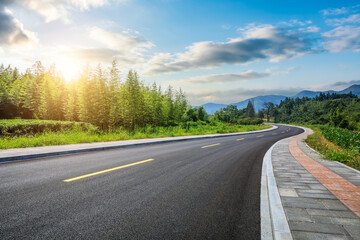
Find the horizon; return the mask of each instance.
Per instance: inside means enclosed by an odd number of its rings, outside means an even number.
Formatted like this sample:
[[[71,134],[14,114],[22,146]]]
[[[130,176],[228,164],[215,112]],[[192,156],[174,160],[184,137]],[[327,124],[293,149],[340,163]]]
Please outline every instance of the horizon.
[[[338,91],[331,89],[325,90],[321,90],[317,91],[307,90],[305,89],[300,91],[293,95],[282,95],[278,94],[264,95],[255,96],[238,102],[230,103],[226,104],[222,103],[209,102],[201,105],[212,104],[219,104],[230,105],[238,103],[243,101],[250,100],[251,100],[258,97],[276,96],[278,96],[290,97],[291,98],[296,96],[298,94],[305,91],[316,92],[322,93],[332,91],[337,92],[345,90],[353,86],[359,86],[360,88],[360,84],[352,84],[347,87],[342,89],[336,90]]]
[[[355,84],[360,84],[360,54],[360,6],[357,1],[303,1],[300,5],[292,2],[280,0],[269,2],[256,0],[230,1],[155,0],[151,1],[137,0],[62,0],[58,1],[40,0],[1,1],[0,6],[0,16],[3,20],[0,29],[0,63],[17,67],[22,71],[31,67],[38,59],[47,67],[54,63],[67,81],[77,78],[77,74],[86,65],[95,66],[99,64],[105,68],[109,67],[112,60],[116,59],[124,77],[129,69],[136,70],[145,83],[150,84],[155,81],[164,87],[170,85],[184,90],[193,106],[211,103],[230,104],[258,96],[274,95],[291,96],[303,90],[318,91],[341,90]]]

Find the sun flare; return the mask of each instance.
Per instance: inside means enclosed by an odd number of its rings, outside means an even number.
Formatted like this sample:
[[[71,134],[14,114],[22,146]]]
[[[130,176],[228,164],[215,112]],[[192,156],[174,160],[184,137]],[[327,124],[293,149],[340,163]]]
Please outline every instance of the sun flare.
[[[68,57],[62,57],[56,61],[56,68],[61,76],[68,82],[69,82],[75,79],[79,76],[81,68],[81,64],[79,62],[75,61]]]

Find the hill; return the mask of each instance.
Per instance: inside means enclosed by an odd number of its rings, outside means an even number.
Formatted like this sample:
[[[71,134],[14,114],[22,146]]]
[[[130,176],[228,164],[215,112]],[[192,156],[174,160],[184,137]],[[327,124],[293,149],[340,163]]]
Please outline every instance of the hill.
[[[206,112],[210,114],[213,114],[221,108],[223,108],[227,106],[226,104],[221,104],[211,103],[207,103],[203,105],[200,105],[205,108]]]
[[[247,104],[249,100],[254,101],[254,105],[255,111],[258,111],[263,108],[263,103],[267,102],[271,102],[275,104],[281,104],[279,103],[287,97],[288,96],[276,95],[266,95],[264,96],[259,96],[235,103],[229,104],[228,105],[233,105],[237,106],[238,109],[246,108]],[[358,96],[360,96],[360,85],[358,85],[354,84],[354,85],[340,91],[329,90],[327,91],[316,91],[304,90],[291,97],[292,98],[299,98],[306,97],[313,98],[317,96],[321,93],[333,93],[344,94],[352,92],[354,94]],[[226,105],[228,104],[207,103],[203,105],[200,105],[205,108],[206,112],[212,114],[224,107],[228,106]]]
[[[241,109],[246,108],[247,105],[249,100],[254,102],[254,107],[256,112],[261,109],[263,108],[263,104],[266,102],[271,102],[275,104],[280,104],[281,100],[283,100],[287,97],[286,96],[276,95],[267,95],[265,96],[260,96],[245,100],[237,103],[229,104],[230,105],[236,105],[238,109]]]

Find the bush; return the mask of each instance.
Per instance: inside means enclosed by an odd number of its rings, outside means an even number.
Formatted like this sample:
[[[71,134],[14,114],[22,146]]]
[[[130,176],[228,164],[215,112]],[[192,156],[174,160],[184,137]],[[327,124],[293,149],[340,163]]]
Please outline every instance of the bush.
[[[337,145],[347,149],[354,149],[360,152],[360,132],[357,132],[345,129],[327,126],[321,126],[320,128],[324,137],[328,140],[336,144]]]
[[[242,118],[238,120],[238,124],[245,125],[258,125],[263,124],[263,120],[259,118]]]
[[[83,131],[87,131],[98,132],[98,128],[89,123],[77,122],[64,121],[42,120],[34,120],[12,119],[7,120],[0,120],[0,135],[5,136],[33,135],[44,132],[57,132],[65,130],[81,129]]]

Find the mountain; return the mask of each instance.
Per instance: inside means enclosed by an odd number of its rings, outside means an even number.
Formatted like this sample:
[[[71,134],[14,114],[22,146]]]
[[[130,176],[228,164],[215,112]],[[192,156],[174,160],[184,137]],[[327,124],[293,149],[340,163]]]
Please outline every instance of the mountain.
[[[286,96],[276,95],[267,95],[265,96],[259,96],[236,103],[230,104],[231,105],[236,105],[238,109],[246,108],[249,100],[254,101],[254,107],[256,112],[261,109],[263,108],[263,104],[266,102],[271,102],[275,104],[279,104],[280,102],[286,98]]]
[[[206,112],[210,114],[214,114],[217,111],[221,109],[219,108],[223,108],[227,106],[227,104],[221,104],[211,103],[207,103],[203,105],[200,106],[203,106],[205,108]]]
[[[358,96],[360,96],[360,85],[357,85],[355,84],[343,90],[338,92],[339,93],[344,94],[352,92],[354,94]]]
[[[268,95],[264,96],[259,96],[242,101],[237,103],[229,104],[230,105],[236,105],[238,109],[246,108],[247,105],[249,100],[253,100],[254,101],[254,105],[255,111],[257,111],[263,108],[263,103],[267,102],[271,102],[275,104],[279,104],[281,100],[285,100],[286,96],[276,95]],[[327,91],[313,91],[305,90],[300,92],[293,96],[291,97],[294,98],[298,98],[307,97],[311,98],[315,97],[321,93],[321,92],[326,93],[330,93],[346,94],[351,92],[356,95],[360,97],[360,85],[355,84],[347,88],[340,91],[329,90]],[[209,114],[212,114],[219,110],[227,106],[227,104],[208,103],[203,105],[202,105]]]
[[[305,90],[303,91],[302,91],[298,93],[294,96],[292,97],[294,98],[298,98],[296,97],[302,98],[304,97],[313,98],[320,94],[321,93],[335,93],[337,92],[332,90],[326,91],[322,91],[324,92],[318,91],[313,91]]]

